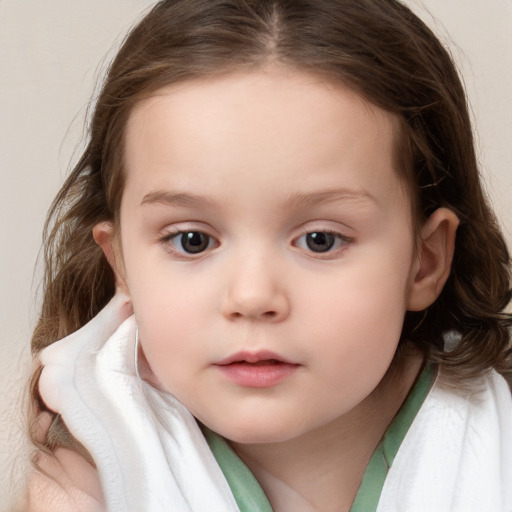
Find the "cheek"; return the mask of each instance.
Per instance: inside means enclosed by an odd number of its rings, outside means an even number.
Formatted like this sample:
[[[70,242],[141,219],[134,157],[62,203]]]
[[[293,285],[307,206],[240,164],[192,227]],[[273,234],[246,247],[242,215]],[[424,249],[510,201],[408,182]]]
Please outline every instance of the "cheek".
[[[395,261],[392,257],[384,258],[360,258],[356,256],[353,261],[348,262],[338,272],[319,282],[313,278],[306,286],[308,292],[305,296],[305,309],[309,309],[312,318],[323,318],[327,328],[332,325],[336,325],[337,321],[344,322],[349,325],[377,333],[390,323],[401,323],[405,310],[407,300],[409,277],[409,267],[411,263],[409,259],[401,258]]]
[[[333,360],[325,359],[326,364],[334,366],[345,360],[344,369],[355,377],[362,367],[369,368],[374,364],[379,368],[385,369],[392,359],[400,338],[405,314],[410,261],[402,256],[399,260],[382,256],[378,262],[361,259],[355,265],[348,265],[330,281],[324,283],[322,287],[311,287],[307,300],[303,305],[302,316],[309,318],[308,337],[316,339],[320,347],[332,353]]]
[[[211,308],[208,308],[208,298],[182,272],[170,276],[163,268],[159,271],[152,268],[139,273],[130,283],[130,291],[135,315],[138,325],[141,344],[150,367],[164,388],[172,392],[175,384],[189,378],[191,369],[202,366],[202,359],[208,355],[204,348],[206,332],[207,318],[211,318]]]
[[[141,345],[151,368],[162,383],[167,387],[169,375],[180,375],[188,361],[197,357],[199,343],[203,342],[205,318],[211,319],[211,310],[207,308],[213,288],[213,283],[209,282],[204,272],[191,272],[186,266],[169,260],[169,256],[161,246],[141,240],[141,235],[131,229],[126,229],[122,235],[122,245],[126,274],[126,282],[138,326]],[[125,225],[131,226],[130,221],[125,218]]]
[[[190,361],[197,361],[197,355],[194,355],[193,348],[189,341],[194,336],[183,328],[183,324],[178,324],[172,315],[167,315],[163,318],[158,316],[151,316],[140,314],[137,318],[139,326],[140,342],[151,371],[160,383],[162,388],[174,393],[176,383],[187,380],[190,369],[186,363]],[[186,318],[182,317],[183,321],[187,322]]]
[[[192,304],[193,296],[188,297],[183,294],[169,292],[162,294],[157,293],[153,290],[146,298],[140,294],[134,296],[134,311],[141,337],[150,352],[158,352],[162,355],[180,352],[185,352],[200,329],[197,316],[202,307],[196,302]]]

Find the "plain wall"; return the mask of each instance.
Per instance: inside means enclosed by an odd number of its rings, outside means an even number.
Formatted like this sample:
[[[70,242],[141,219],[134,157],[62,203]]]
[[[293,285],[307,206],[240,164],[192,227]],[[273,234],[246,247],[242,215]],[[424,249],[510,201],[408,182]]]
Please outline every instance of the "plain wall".
[[[35,270],[45,213],[73,161],[77,159],[84,142],[83,128],[87,105],[107,55],[140,12],[154,2],[146,0],[0,0],[0,199],[2,244],[0,266],[0,350],[0,511],[11,509],[9,499],[22,483],[28,446],[23,436],[24,408],[21,404],[29,374],[29,339],[37,316],[40,269]],[[449,46],[463,74],[474,116],[479,156],[488,191],[504,227],[510,246],[512,242],[512,34],[512,0],[423,0],[408,0],[408,4],[412,5]]]

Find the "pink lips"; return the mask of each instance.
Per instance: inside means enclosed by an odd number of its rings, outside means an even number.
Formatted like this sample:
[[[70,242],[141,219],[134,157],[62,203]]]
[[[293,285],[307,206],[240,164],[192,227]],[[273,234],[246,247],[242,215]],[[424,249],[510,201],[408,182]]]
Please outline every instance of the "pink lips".
[[[241,386],[248,387],[259,388],[270,387],[280,382],[295,372],[299,365],[290,361],[284,359],[280,356],[271,352],[266,351],[254,352],[240,352],[232,355],[225,359],[220,361],[215,364],[227,379]]]

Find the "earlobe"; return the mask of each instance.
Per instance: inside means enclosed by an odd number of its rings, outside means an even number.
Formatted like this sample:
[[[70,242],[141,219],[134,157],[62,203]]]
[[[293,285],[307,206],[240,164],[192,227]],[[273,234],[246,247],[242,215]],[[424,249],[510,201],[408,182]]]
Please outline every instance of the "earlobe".
[[[93,237],[95,241],[101,248],[107,260],[114,272],[116,281],[116,287],[128,295],[128,291],[124,277],[124,268],[121,256],[115,235],[114,228],[111,222],[105,221],[95,225],[93,229]]]
[[[430,217],[421,229],[421,236],[418,244],[416,265],[415,263],[411,277],[411,285],[407,309],[411,311],[421,311],[430,306],[440,294],[449,276],[455,247],[456,231],[460,221],[453,211],[446,208],[438,208]]]

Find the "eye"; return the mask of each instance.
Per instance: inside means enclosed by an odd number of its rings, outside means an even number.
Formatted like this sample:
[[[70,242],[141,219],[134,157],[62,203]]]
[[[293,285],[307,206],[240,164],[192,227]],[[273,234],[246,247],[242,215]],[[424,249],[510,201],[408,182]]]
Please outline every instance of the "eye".
[[[296,242],[297,247],[317,253],[326,253],[341,248],[350,242],[350,239],[337,232],[325,231],[313,231],[305,234],[299,237]]]
[[[182,231],[170,234],[165,236],[162,240],[162,242],[169,243],[176,252],[184,254],[199,254],[212,247],[215,246],[215,242],[214,238],[200,231]]]

